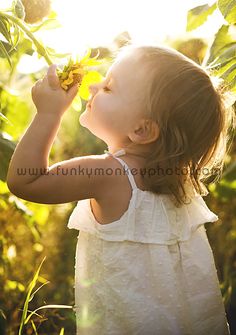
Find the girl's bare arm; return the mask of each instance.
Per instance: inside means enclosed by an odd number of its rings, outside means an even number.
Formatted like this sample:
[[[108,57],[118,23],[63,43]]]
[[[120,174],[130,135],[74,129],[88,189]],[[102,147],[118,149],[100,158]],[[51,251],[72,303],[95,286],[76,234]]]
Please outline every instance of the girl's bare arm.
[[[30,125],[16,147],[9,166],[7,177],[7,184],[12,193],[19,197],[30,201],[42,203],[63,203],[88,198],[99,198],[102,190],[101,183],[103,186],[103,192],[106,185],[107,176],[101,174],[95,176],[94,172],[96,168],[105,169],[107,162],[104,156],[88,156],[80,157],[57,163],[49,167],[48,163],[50,150],[61,123],[63,114],[70,105],[77,92],[77,88],[71,88],[69,92],[63,91],[59,85],[54,68],[50,66],[47,77],[37,83],[32,89],[32,97],[37,109],[37,112]]]
[[[12,188],[17,188],[19,184],[21,187],[26,186],[41,176],[42,173],[48,169],[48,159],[51,147],[60,125],[61,121],[61,117],[56,117],[51,114],[38,114],[37,112],[30,125],[21,139],[18,144],[11,159],[8,171],[7,180],[8,185]]]

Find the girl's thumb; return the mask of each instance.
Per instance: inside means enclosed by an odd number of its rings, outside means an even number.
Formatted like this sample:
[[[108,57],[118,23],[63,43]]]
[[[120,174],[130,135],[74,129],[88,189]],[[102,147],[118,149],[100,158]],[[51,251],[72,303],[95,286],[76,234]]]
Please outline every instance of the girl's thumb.
[[[47,73],[47,77],[49,85],[52,89],[58,89],[60,86],[60,82],[58,77],[57,74],[56,70],[57,66],[56,64],[53,64],[49,66]]]

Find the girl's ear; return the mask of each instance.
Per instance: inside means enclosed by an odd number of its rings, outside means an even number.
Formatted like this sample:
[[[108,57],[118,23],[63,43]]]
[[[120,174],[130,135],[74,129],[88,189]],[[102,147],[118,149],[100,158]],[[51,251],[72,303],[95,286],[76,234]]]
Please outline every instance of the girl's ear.
[[[144,119],[139,122],[138,126],[136,126],[134,130],[129,136],[133,143],[145,144],[154,142],[159,136],[159,128],[157,122],[153,120],[149,119]]]

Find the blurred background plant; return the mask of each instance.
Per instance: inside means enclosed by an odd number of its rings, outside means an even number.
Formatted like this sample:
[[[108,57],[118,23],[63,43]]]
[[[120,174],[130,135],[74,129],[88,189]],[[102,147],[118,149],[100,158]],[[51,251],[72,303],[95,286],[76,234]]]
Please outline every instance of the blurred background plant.
[[[236,236],[236,155],[235,126],[233,123],[228,135],[229,141],[229,150],[225,160],[225,167],[222,177],[219,182],[214,182],[209,185],[209,189],[210,193],[207,198],[210,208],[218,214],[219,220],[216,225],[207,225],[207,231],[217,265],[218,274],[221,284],[221,289],[231,330],[231,334],[236,334]],[[187,32],[197,28],[205,23],[208,17],[218,10],[226,21],[219,27],[207,49],[205,55],[200,62],[212,75],[224,80],[228,93],[228,107],[232,105],[235,113],[236,75],[236,4],[234,0],[219,0],[211,5],[206,4],[193,8],[188,13]]]
[[[8,165],[16,144],[30,122],[35,112],[30,96],[30,89],[34,82],[44,75],[48,65],[52,62],[65,66],[71,51],[63,53],[47,45],[38,33],[43,32],[47,35],[61,28],[56,12],[52,7],[52,1],[19,0],[11,2],[8,8],[0,9],[0,175],[0,222],[1,226],[0,241],[0,335],[29,334],[75,334],[75,316],[71,309],[74,303],[74,262],[77,231],[67,229],[66,223],[75,203],[59,205],[42,205],[21,200],[10,193],[5,182]],[[215,75],[225,80],[232,94],[229,104],[235,106],[236,42],[235,38],[236,8],[233,1],[224,0],[216,3],[201,5],[189,10],[187,14],[187,33],[180,36],[165,36],[163,42],[175,48],[198,63],[204,65]],[[226,157],[224,173],[220,182],[210,183],[209,188],[210,193],[205,199],[210,208],[220,217],[216,224],[206,224],[207,232],[214,254],[223,297],[232,334],[236,334],[236,192],[236,145],[233,137],[235,129],[229,135],[232,140],[231,148]],[[110,44],[93,47],[89,46],[92,58],[99,53],[98,60],[102,60],[101,64],[91,68],[91,74],[71,108],[64,118],[50,155],[50,164],[77,156],[103,153],[106,146],[104,142],[94,136],[85,128],[81,127],[78,120],[88,98],[87,86],[89,82],[100,81],[105,75],[117,51],[124,45],[133,42],[130,32],[125,30],[114,37]],[[208,19],[218,12],[224,21],[217,31],[209,37],[204,35],[199,37],[192,34],[202,25],[206,25]],[[30,312],[42,307],[28,319]],[[34,59],[34,67],[30,67],[31,59]]]

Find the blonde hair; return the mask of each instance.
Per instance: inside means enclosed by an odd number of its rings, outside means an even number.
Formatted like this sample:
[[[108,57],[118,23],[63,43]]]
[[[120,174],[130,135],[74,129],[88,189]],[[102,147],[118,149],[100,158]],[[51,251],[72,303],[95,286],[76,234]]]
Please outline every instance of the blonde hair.
[[[135,45],[129,45],[122,48],[117,58],[121,57],[129,52],[140,60],[140,64],[146,72],[147,81],[144,86],[145,103],[144,108],[145,114],[157,123],[160,131],[159,138],[153,143],[153,150],[146,158],[146,171],[155,171],[159,173],[151,174],[147,173],[143,174],[143,182],[147,189],[157,194],[171,194],[177,208],[186,203],[189,198],[186,186],[191,184],[199,195],[204,195],[208,193],[204,183],[216,181],[220,179],[223,169],[225,155],[229,149],[230,131],[235,128],[235,116],[233,108],[225,106],[224,91],[222,85],[215,85],[205,69],[177,51],[164,47],[145,45],[141,46]]]

